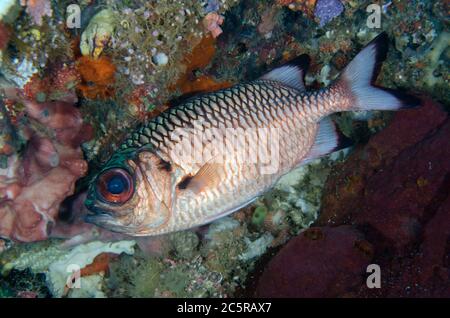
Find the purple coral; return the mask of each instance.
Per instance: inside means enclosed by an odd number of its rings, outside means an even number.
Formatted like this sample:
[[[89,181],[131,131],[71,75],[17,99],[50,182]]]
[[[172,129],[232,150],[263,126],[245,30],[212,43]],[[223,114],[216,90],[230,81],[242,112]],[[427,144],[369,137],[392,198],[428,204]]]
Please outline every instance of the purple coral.
[[[22,6],[27,6],[26,11],[32,18],[34,24],[38,25],[38,26],[42,25],[44,15],[45,16],[51,17],[53,12],[52,11],[50,0],[21,0],[21,2],[20,2]]]
[[[314,14],[319,20],[319,25],[322,27],[334,18],[338,16],[343,12],[344,8],[343,4],[338,0],[318,0],[315,7]]]
[[[208,13],[213,12],[217,12],[220,8],[220,2],[217,0],[208,0],[205,8],[205,12]]]

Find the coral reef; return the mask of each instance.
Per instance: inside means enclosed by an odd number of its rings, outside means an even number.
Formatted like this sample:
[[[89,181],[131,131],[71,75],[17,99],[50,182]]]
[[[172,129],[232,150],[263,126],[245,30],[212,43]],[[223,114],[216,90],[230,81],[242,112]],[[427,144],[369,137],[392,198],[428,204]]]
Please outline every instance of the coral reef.
[[[181,75],[178,80],[172,88],[180,91],[184,94],[190,94],[196,92],[204,92],[216,90],[228,87],[232,85],[230,82],[226,81],[222,82],[218,82],[209,75],[200,73],[202,69],[206,68],[210,63],[216,52],[215,39],[210,36],[205,36],[193,49],[191,53],[187,54],[184,58],[182,63],[185,67],[184,74]]]
[[[209,5],[208,13],[199,1],[174,1],[170,0],[163,5],[151,2],[137,2],[134,6],[130,7],[113,2],[111,4],[119,22],[112,38],[111,51],[114,63],[124,79],[129,78],[135,86],[147,83],[153,83],[162,88],[157,91],[159,101],[163,101],[167,96],[165,89],[168,85],[173,84],[172,80],[180,76],[182,69],[182,65],[174,65],[203,38],[205,32],[211,32],[214,37],[218,36],[221,31],[220,26],[223,22],[223,18],[219,15],[238,1],[231,0]],[[168,63],[155,63],[155,57],[162,54],[167,57]],[[125,84],[119,79],[118,85]],[[166,21],[171,21],[168,27]],[[218,9],[212,12],[211,9]]]
[[[313,17],[313,13],[317,0],[279,0],[275,1],[280,5],[283,6],[287,6],[290,10],[297,11],[301,11],[303,12],[311,18]]]
[[[364,193],[368,181],[377,175],[377,171],[384,170],[383,166],[387,164],[394,164],[397,157],[431,134],[446,121],[447,115],[440,107],[428,100],[425,105],[417,109],[405,111],[396,114],[388,127],[378,134],[372,137],[366,146],[353,154],[346,162],[342,171],[341,178],[337,178],[335,184],[328,183],[324,191],[327,195],[323,198],[323,208],[317,224],[331,224],[344,222],[349,215],[357,212],[363,204],[360,200]],[[417,175],[419,166],[415,165],[406,165],[404,169],[411,167],[416,171],[413,175],[417,176],[415,181],[409,181],[416,187],[416,191],[420,191],[424,196],[424,192],[418,188],[421,183],[416,182],[422,175]],[[439,155],[440,151],[436,150],[419,159],[425,162],[431,155]],[[436,179],[435,182],[427,182],[427,186],[439,187],[442,181]],[[437,160],[435,167],[442,167],[442,163]],[[422,172],[423,176],[431,174]],[[441,174],[440,178],[444,177],[445,173]],[[338,195],[332,195],[337,191]],[[411,211],[405,211],[409,215]]]
[[[300,167],[283,177],[275,186],[274,190],[264,196],[264,200],[272,213],[283,211],[286,215],[286,219],[289,221],[292,232],[296,233],[302,229],[309,227],[316,219],[319,213],[323,188],[331,167],[338,161],[343,161],[345,154],[339,152],[326,159],[318,159],[305,166]],[[276,226],[274,230],[278,230]]]
[[[255,79],[272,67],[304,53],[311,55],[311,65],[305,80],[310,88],[320,88],[332,82],[354,54],[381,30],[367,26],[367,1],[305,0],[112,1],[79,1],[82,28],[71,29],[66,23],[68,1],[29,0],[17,1],[0,1],[0,90],[5,96],[0,106],[0,263],[5,275],[0,281],[0,297],[42,297],[67,295],[71,297],[225,297],[239,295],[243,289],[258,285],[257,296],[442,296],[448,294],[448,178],[448,116],[434,103],[427,100],[424,107],[393,115],[386,112],[353,112],[332,116],[342,131],[356,142],[356,147],[313,162],[285,176],[273,190],[249,206],[208,226],[150,239],[138,238],[135,255],[112,256],[104,242],[94,254],[82,252],[90,241],[116,242],[127,238],[83,222],[83,188],[92,175],[85,176],[88,164],[91,175],[117,148],[126,133],[181,100],[180,96],[224,88],[238,82]],[[390,50],[377,82],[381,86],[424,92],[445,105],[449,103],[449,42],[446,2],[421,0],[409,3],[394,1],[382,7],[382,27],[390,36]],[[67,289],[62,268],[72,250],[83,256],[81,273],[84,289]],[[383,267],[383,290],[368,290],[363,282],[365,267],[369,261]],[[62,265],[53,269],[58,284],[50,285],[49,263]],[[17,243],[47,239],[49,235],[52,239],[31,244]],[[24,264],[12,269],[7,265],[15,262]],[[267,260],[279,249],[280,253],[267,264]],[[331,256],[336,266],[329,270]],[[245,294],[256,295],[252,288]]]
[[[22,154],[13,154],[8,157],[6,167],[1,169],[2,182],[0,187],[1,199],[0,204],[1,236],[20,241],[33,241],[46,239],[56,219],[60,203],[68,196],[73,193],[75,181],[87,172],[87,163],[83,160],[83,156],[79,145],[89,138],[79,112],[72,104],[61,102],[38,103],[32,101],[24,100],[25,110],[32,128],[24,127],[27,135],[28,143]]]
[[[4,24],[0,19],[0,51],[2,51],[7,45],[9,41],[10,35],[11,37],[11,31],[8,25]]]

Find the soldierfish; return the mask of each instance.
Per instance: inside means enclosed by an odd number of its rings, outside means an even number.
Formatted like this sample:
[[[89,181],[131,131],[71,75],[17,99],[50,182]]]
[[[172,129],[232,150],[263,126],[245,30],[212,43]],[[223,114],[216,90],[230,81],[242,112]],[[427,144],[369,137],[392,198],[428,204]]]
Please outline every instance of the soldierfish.
[[[273,186],[281,176],[312,159],[326,155],[345,146],[341,135],[328,115],[336,112],[362,110],[395,110],[417,106],[420,101],[416,98],[394,90],[373,86],[375,79],[387,52],[388,40],[386,33],[381,33],[356,55],[334,82],[326,88],[314,91],[305,90],[304,76],[309,64],[309,56],[302,55],[253,81],[238,84],[229,88],[197,96],[169,109],[131,133],[90,184],[85,204],[90,212],[86,217],[87,221],[111,230],[137,236],[157,235],[199,226],[229,214],[247,205]]]

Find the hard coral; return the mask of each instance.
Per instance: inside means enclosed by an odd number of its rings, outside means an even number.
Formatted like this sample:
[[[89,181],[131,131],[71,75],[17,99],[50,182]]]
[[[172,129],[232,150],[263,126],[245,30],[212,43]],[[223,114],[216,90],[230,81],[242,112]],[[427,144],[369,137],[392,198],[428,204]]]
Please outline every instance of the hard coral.
[[[82,79],[82,83],[77,86],[83,96],[90,99],[94,99],[99,98],[104,99],[112,96],[114,92],[113,85],[115,81],[115,73],[116,69],[114,65],[108,57],[101,56],[100,58],[94,59],[88,56],[81,56],[77,62],[77,67]]]
[[[57,217],[59,206],[64,199],[73,193],[75,181],[87,172],[87,164],[83,159],[80,144],[90,138],[88,129],[83,125],[79,111],[72,104],[60,102],[44,103],[25,101],[26,112],[31,120],[36,122],[33,129],[27,128],[30,139],[22,157],[17,154],[9,156],[6,169],[0,169],[0,236],[6,237],[19,241],[28,242],[46,239]]]

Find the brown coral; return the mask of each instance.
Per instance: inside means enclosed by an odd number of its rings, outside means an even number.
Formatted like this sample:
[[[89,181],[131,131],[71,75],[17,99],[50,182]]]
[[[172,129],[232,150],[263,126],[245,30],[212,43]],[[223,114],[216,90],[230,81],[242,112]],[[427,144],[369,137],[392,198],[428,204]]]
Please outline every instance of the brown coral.
[[[179,89],[183,94],[187,94],[197,92],[202,92],[211,91],[231,86],[232,84],[228,82],[216,82],[211,76],[207,75],[196,76],[194,73],[198,70],[206,67],[210,63],[216,52],[216,44],[214,38],[210,36],[205,36],[190,54],[186,55],[182,63],[186,68],[185,74],[181,76],[172,89]]]
[[[6,46],[8,44],[11,33],[9,26],[5,25],[4,23],[0,21],[0,50],[3,50]]]
[[[104,56],[94,59],[88,56],[81,56],[77,62],[77,68],[81,76],[82,82],[77,87],[83,96],[90,99],[97,99],[95,98],[105,99],[113,96],[114,92],[115,73],[116,69],[110,58]]]

